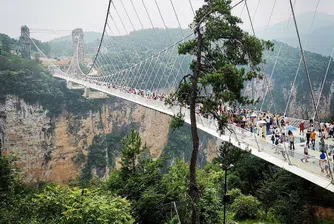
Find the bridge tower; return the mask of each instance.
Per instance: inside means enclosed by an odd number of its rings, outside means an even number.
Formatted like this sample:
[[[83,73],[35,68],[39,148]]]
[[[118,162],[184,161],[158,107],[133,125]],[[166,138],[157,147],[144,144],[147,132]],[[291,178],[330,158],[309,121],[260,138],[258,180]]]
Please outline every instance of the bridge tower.
[[[31,45],[30,36],[30,32],[29,28],[25,25],[23,26],[21,26],[21,35],[19,40],[20,44],[20,52],[22,57],[30,59],[31,55]]]
[[[6,134],[5,129],[6,115],[5,111],[0,111],[0,157],[1,157],[3,149],[5,149],[5,136]]]
[[[84,52],[84,38],[83,29],[79,28],[72,30],[72,34],[73,52],[73,58],[74,56],[76,60],[77,58],[75,57],[78,57],[78,62],[81,64],[85,63],[84,62],[85,53]]]

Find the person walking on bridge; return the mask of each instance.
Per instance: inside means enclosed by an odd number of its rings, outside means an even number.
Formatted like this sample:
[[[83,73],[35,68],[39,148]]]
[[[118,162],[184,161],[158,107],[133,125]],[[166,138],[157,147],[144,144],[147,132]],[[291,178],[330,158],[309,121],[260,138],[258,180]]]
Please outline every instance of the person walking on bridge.
[[[305,143],[308,145],[308,149],[310,146],[310,138],[311,134],[310,130],[307,130],[306,137],[307,142]]]
[[[304,134],[305,126],[304,120],[303,122],[302,120],[299,126],[300,130],[300,135]]]
[[[290,143],[290,150],[293,150],[294,152],[295,148],[294,142],[295,138],[291,130],[289,130],[288,135]]]
[[[315,146],[316,134],[315,130],[313,130],[310,137],[311,137],[311,141],[313,150],[315,149]]]

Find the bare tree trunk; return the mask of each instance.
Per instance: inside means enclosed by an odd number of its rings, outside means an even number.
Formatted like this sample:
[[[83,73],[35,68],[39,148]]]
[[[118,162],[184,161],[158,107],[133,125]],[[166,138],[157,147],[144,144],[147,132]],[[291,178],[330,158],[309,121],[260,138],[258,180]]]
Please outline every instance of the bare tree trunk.
[[[197,207],[197,203],[199,199],[199,191],[196,178],[196,173],[197,161],[199,146],[199,141],[197,125],[196,116],[196,106],[197,94],[198,80],[201,68],[201,64],[202,42],[202,34],[200,33],[200,29],[198,26],[197,30],[198,34],[198,42],[197,57],[196,68],[193,74],[192,79],[192,89],[190,105],[190,111],[191,129],[193,145],[193,149],[191,157],[190,168],[190,189],[189,193],[192,200],[192,224],[200,224],[200,215]]]

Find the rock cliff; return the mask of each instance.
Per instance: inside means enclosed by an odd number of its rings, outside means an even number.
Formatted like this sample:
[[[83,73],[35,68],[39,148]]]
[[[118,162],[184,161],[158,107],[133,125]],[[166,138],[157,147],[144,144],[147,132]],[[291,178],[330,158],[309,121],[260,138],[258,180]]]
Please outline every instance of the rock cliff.
[[[120,128],[135,124],[143,140],[150,151],[152,157],[156,158],[160,157],[169,140],[169,125],[170,117],[146,108],[135,105],[126,101],[113,98],[107,99],[101,108],[96,112],[90,112],[78,115],[78,114],[64,112],[59,116],[50,118],[40,105],[36,104],[32,105],[27,104],[16,96],[8,95],[5,101],[0,104],[0,110],[4,116],[0,117],[1,129],[4,133],[4,144],[3,148],[7,150],[9,155],[17,155],[18,158],[16,164],[20,171],[24,182],[31,185],[53,181],[59,183],[67,184],[78,179],[81,171],[85,166],[90,149],[95,137],[117,132]],[[214,151],[213,142],[209,144],[205,144],[205,151],[209,153]],[[100,177],[108,176],[108,172],[105,169]],[[93,166],[91,172],[99,172]]]

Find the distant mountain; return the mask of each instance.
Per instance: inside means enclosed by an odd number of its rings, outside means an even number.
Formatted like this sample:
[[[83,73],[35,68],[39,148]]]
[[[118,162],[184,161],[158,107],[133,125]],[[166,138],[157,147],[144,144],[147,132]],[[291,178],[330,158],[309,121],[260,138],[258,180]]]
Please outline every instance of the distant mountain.
[[[304,13],[296,17],[301,38],[304,45],[306,39],[308,38],[308,43],[304,46],[306,50],[325,55],[329,55],[334,44],[334,34],[333,30],[334,26],[334,15],[330,15],[325,13],[317,13],[315,19],[313,29],[310,28],[312,23],[314,12],[310,12]],[[267,32],[263,29],[258,30],[257,33],[258,36],[264,39],[275,40],[281,41],[291,46],[296,47],[298,46],[298,41],[293,21],[291,18],[288,28],[286,32],[286,28],[288,24],[288,20],[273,25],[268,28]]]
[[[309,35],[307,45],[306,43],[305,49],[312,52],[319,53],[325,55],[330,55],[332,51],[334,44],[334,23],[325,27],[318,28],[316,29]],[[295,47],[299,44],[297,38],[291,38],[289,39],[283,39],[282,41],[289,44],[290,45]],[[306,36],[304,39],[304,43],[306,41],[305,40]]]
[[[84,39],[85,43],[90,43],[95,42],[95,41],[100,39],[102,34],[97,32],[84,32]],[[67,41],[72,41],[72,39],[71,35],[67,35],[69,36],[65,36],[54,39],[48,42],[53,43],[57,43]]]

